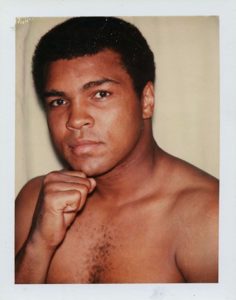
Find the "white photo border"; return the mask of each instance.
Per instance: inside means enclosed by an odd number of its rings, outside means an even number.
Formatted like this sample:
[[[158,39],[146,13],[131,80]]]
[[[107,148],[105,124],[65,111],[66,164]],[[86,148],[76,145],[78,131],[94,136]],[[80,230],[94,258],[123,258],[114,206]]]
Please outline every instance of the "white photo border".
[[[0,118],[0,143],[1,147],[0,188],[1,199],[0,204],[0,294],[3,299],[11,300],[18,299],[59,299],[124,299],[134,300],[157,299],[220,299],[235,300],[236,294],[236,236],[235,232],[236,226],[236,194],[235,190],[236,174],[236,103],[235,98],[236,76],[236,3],[232,0],[194,0],[190,1],[184,0],[134,0],[127,1],[119,0],[66,0],[42,0],[37,2],[26,0],[0,0],[0,97],[1,101]],[[220,237],[219,284],[145,284],[61,285],[14,285],[14,202],[15,120],[15,26],[16,18],[41,16],[54,17],[73,16],[75,15],[102,15],[137,16],[219,16],[220,20],[220,87],[221,109],[220,118],[221,138],[220,177],[221,181],[220,190]]]

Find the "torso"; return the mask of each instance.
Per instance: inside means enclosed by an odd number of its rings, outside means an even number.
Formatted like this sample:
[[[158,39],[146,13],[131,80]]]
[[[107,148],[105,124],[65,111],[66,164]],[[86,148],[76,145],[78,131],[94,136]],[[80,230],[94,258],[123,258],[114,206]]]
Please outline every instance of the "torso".
[[[211,264],[216,265],[217,255],[217,217],[215,210],[218,198],[218,181],[193,167],[174,158],[166,157],[166,170],[162,172],[163,179],[157,189],[157,178],[150,178],[151,193],[144,197],[118,205],[114,205],[116,198],[104,201],[94,194],[89,198],[85,207],[79,214],[67,233],[65,239],[52,258],[47,277],[47,283],[176,283],[189,281],[198,282],[202,280],[206,282],[214,281],[216,277],[205,272],[206,260],[214,259]],[[30,216],[28,222],[25,226],[26,229],[30,224]],[[32,204],[28,205],[31,209],[31,217],[33,209]],[[38,190],[42,179],[38,179]]]
[[[184,280],[175,263],[175,238],[177,234],[174,224],[170,223],[171,211],[171,203],[167,204],[168,200],[158,202],[151,198],[138,201],[134,204],[127,204],[112,211],[103,206],[95,204],[96,199],[90,199],[84,211],[78,217],[68,232],[66,238],[61,246],[57,251],[52,261],[48,275],[47,282],[60,283],[129,283],[134,282],[138,283],[147,282],[151,283],[158,282],[183,282]]]

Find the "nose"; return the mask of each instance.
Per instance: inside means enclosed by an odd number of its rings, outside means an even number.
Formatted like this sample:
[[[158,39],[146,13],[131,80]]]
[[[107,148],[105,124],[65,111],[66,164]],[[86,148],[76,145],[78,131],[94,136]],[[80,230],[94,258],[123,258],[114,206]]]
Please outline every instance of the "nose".
[[[67,124],[66,122],[66,127],[70,130],[79,130],[85,127],[92,127],[94,124],[94,120],[90,113],[89,114],[88,110],[84,104],[84,106],[77,104],[73,104],[70,109]]]

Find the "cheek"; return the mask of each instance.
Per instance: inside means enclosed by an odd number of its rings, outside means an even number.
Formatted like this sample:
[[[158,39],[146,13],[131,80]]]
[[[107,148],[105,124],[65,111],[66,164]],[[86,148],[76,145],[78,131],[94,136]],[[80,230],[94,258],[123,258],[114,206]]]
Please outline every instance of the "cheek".
[[[122,146],[126,144],[133,143],[131,142],[136,141],[140,134],[143,125],[142,114],[141,110],[139,106],[134,106],[130,108],[125,110],[121,108],[120,109],[110,113],[105,119],[105,124],[107,139],[112,142],[120,144]]]
[[[58,145],[63,138],[65,130],[65,124],[63,120],[63,118],[59,118],[55,116],[49,115],[47,118],[48,127],[50,132],[51,137],[57,147]]]

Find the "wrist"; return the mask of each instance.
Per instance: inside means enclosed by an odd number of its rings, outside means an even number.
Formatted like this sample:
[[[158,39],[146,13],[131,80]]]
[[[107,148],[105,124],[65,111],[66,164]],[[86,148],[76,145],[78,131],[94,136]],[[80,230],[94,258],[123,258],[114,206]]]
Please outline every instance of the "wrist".
[[[36,252],[52,254],[53,253],[56,251],[57,246],[53,245],[52,245],[46,241],[46,240],[41,237],[40,233],[34,233],[28,240],[27,244],[27,248],[31,251],[35,253]]]
[[[37,238],[32,236],[33,237],[29,238],[25,244],[17,254],[15,262],[15,283],[45,283],[49,266],[50,266],[51,260],[57,248],[48,247],[48,245]]]

